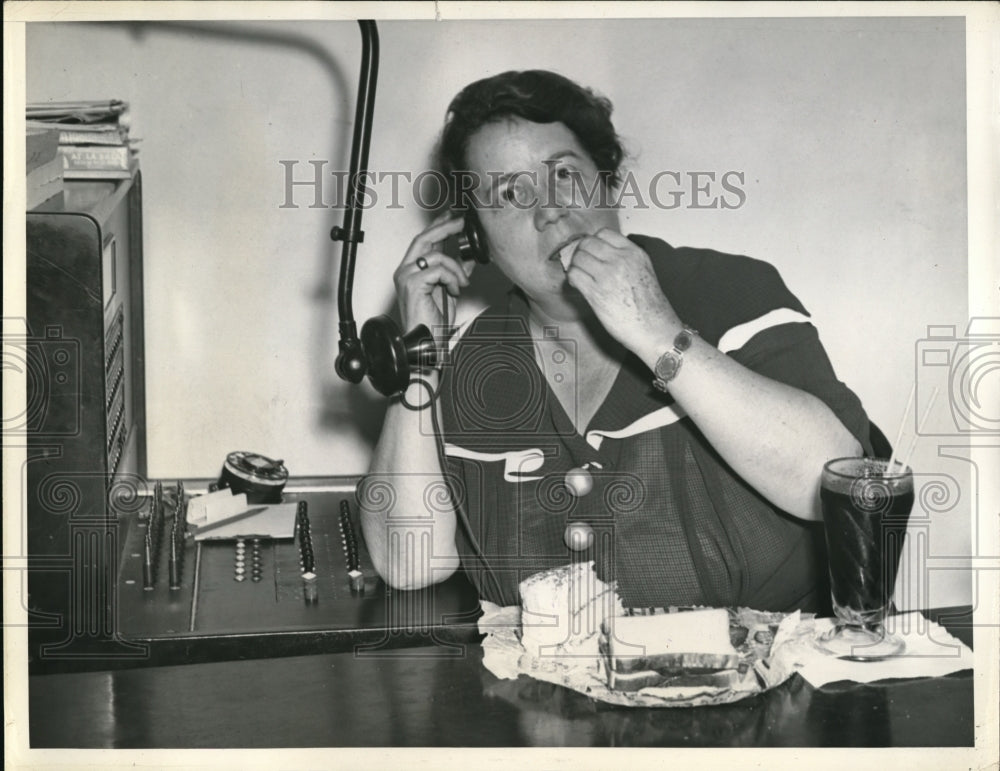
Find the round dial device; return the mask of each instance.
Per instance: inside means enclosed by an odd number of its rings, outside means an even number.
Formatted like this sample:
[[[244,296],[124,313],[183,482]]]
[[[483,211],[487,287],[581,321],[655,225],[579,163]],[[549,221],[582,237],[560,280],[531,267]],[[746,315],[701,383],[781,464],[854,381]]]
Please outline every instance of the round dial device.
[[[275,460],[254,452],[236,451],[228,454],[222,470],[218,484],[219,488],[230,488],[235,493],[245,493],[249,503],[275,503],[281,501],[281,493],[288,479],[288,472],[282,460]]]

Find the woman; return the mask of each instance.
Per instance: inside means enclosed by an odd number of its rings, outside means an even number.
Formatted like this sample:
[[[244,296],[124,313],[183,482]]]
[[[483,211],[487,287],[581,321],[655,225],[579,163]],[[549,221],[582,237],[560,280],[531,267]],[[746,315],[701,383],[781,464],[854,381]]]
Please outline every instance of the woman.
[[[452,101],[439,149],[446,171],[475,181],[470,195],[488,256],[516,286],[503,306],[490,308],[447,340],[450,353],[440,372],[426,372],[389,411],[367,481],[360,491],[363,529],[375,566],[392,586],[415,589],[447,578],[462,563],[484,598],[503,604],[517,603],[517,582],[530,573],[581,558],[594,559],[601,579],[615,580],[626,606],[744,605],[767,610],[822,609],[827,602],[818,493],[820,471],[825,460],[868,450],[868,420],[856,396],[837,380],[807,314],[771,266],[749,258],[671,246],[654,237],[622,235],[612,200],[623,153],[610,118],[611,103],[553,72],[509,72],[470,84]],[[442,250],[442,241],[463,229],[462,219],[440,218],[415,238],[395,274],[404,327],[444,328],[439,286],[453,299],[467,286],[473,263],[455,260]],[[444,436],[445,469],[435,446],[438,427]]]

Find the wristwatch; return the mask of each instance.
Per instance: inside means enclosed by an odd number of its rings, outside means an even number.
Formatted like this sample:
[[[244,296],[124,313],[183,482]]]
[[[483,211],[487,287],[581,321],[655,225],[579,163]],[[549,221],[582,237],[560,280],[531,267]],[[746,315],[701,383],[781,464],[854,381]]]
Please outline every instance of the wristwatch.
[[[658,359],[653,370],[654,376],[653,387],[662,392],[667,392],[669,383],[678,373],[682,365],[684,352],[689,349],[697,332],[686,328],[677,334],[673,341],[673,348],[665,352]]]

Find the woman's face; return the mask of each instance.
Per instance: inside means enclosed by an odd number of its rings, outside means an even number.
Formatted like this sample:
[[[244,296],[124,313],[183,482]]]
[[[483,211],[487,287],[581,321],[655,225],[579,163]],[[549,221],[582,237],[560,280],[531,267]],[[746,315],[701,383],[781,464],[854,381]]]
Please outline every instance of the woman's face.
[[[477,211],[486,239],[491,260],[532,300],[543,306],[565,303],[574,292],[565,281],[563,265],[559,258],[559,250],[573,240],[606,227],[619,230],[618,211],[608,202],[611,196],[593,161],[572,132],[562,123],[537,124],[518,117],[484,126],[470,138],[467,150],[468,167],[480,184],[475,191],[478,203]]]

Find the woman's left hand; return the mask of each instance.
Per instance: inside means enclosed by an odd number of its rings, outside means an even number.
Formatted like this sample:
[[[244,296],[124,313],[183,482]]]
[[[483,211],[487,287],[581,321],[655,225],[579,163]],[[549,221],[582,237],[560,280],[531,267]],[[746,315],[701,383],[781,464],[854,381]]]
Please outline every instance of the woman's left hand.
[[[595,234],[580,240],[567,269],[567,282],[583,295],[606,330],[627,348],[643,358],[650,353],[644,349],[659,343],[660,335],[650,334],[654,330],[662,329],[672,335],[683,326],[661,289],[648,255],[638,246],[622,234],[609,228],[603,228]]]

